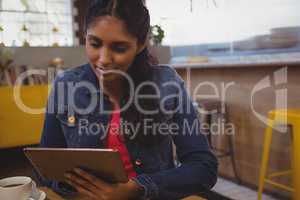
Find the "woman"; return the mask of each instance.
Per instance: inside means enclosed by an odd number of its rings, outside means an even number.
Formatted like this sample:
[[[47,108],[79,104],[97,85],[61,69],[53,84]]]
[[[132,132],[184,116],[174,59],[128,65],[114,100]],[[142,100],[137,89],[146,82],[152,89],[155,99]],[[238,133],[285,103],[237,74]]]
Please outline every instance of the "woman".
[[[153,65],[146,46],[150,25],[149,13],[141,0],[102,0],[91,3],[86,18],[86,53],[90,63],[66,71],[56,77],[49,100],[41,143],[43,147],[101,148],[113,148],[119,150],[129,179],[129,183],[119,183],[111,184],[80,169],[75,169],[73,173],[66,174],[66,183],[47,182],[53,189],[63,194],[69,194],[74,187],[79,193],[92,199],[178,199],[208,190],[215,184],[217,175],[217,162],[208,145],[205,136],[200,133],[197,115],[188,96],[181,79],[171,67]],[[177,156],[180,163],[177,167],[174,163],[173,143],[175,144]]]

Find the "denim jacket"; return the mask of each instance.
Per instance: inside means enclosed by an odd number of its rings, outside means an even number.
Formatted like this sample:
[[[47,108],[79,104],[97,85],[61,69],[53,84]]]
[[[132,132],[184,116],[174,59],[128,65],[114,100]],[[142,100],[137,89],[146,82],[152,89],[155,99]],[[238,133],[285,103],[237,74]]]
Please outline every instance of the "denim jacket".
[[[171,111],[175,111],[164,115],[161,122],[167,124],[175,123],[174,129],[166,129],[164,136],[160,144],[150,147],[145,147],[134,142],[125,142],[134,168],[138,175],[134,180],[144,188],[144,198],[165,200],[178,199],[194,194],[198,194],[206,191],[213,187],[217,179],[217,161],[210,149],[206,137],[200,131],[200,123],[197,117],[197,112],[193,107],[192,102],[184,86],[184,82],[174,70],[167,66],[153,66],[153,82],[159,87],[160,98],[165,109]],[[101,90],[99,86],[98,81],[89,64],[86,64],[75,68],[67,70],[57,76],[53,84],[51,92],[49,96],[43,131],[40,146],[45,147],[80,148],[105,148],[105,139],[106,129],[97,127],[97,124],[104,125],[100,127],[108,126],[112,115],[104,111],[111,109],[112,105],[107,96]],[[46,183],[56,191],[62,194],[66,194],[69,192],[65,185],[54,181],[49,181]],[[76,92],[71,95],[73,99],[72,103],[78,108],[73,110],[70,104],[70,90],[66,89],[67,86],[73,86],[82,82],[86,83],[75,86]],[[92,101],[96,105],[86,110],[86,105],[90,105]],[[89,127],[85,127],[83,121],[94,125]],[[174,163],[174,155],[175,153],[179,164]],[[169,82],[175,83],[175,86],[168,85]],[[97,90],[87,90],[88,86]]]

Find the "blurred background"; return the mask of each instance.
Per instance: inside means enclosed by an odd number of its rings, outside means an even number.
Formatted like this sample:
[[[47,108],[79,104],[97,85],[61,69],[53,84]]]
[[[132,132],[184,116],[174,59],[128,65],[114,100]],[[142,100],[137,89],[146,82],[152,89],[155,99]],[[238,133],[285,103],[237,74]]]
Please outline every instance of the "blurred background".
[[[293,125],[288,123],[283,125],[290,127],[283,133],[274,130],[271,146],[267,147],[264,142],[267,125],[263,119],[268,119],[268,114],[271,110],[300,108],[300,78],[300,0],[172,0],[145,0],[151,16],[151,29],[149,47],[151,51],[157,58],[160,64],[167,64],[174,68],[184,80],[196,107],[200,112],[199,119],[212,125],[216,124],[218,128],[231,124],[230,135],[223,128],[220,133],[214,135],[212,129],[207,132],[210,143],[219,159],[220,165],[219,173],[220,177],[211,195],[217,195],[209,199],[257,199],[258,188],[264,181],[260,178],[264,159],[269,160],[268,171],[272,172],[285,169],[290,169],[293,156],[300,157],[293,152]],[[38,144],[42,127],[43,113],[48,93],[48,85],[60,71],[86,63],[84,43],[84,19],[89,0],[0,0],[0,160],[0,178],[15,175],[32,175],[31,166],[24,157],[21,148]],[[263,188],[265,193],[262,199],[291,199],[293,195],[293,181],[300,178],[287,173],[282,173],[288,176],[276,176],[275,180],[283,185],[265,183]],[[27,114],[16,105],[12,87],[17,85],[21,86],[21,98],[26,106],[33,109],[42,109],[34,114]],[[31,73],[21,84],[17,82],[18,76],[33,69],[45,70],[44,74]],[[218,111],[216,115],[206,114],[201,116],[201,111],[211,111],[212,108]],[[271,151],[269,158],[263,158],[263,152],[268,147]]]

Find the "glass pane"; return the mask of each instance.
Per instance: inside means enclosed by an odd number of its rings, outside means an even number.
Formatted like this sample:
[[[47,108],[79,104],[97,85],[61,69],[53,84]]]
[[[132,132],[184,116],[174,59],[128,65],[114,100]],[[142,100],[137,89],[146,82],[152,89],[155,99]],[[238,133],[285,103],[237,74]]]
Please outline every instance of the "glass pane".
[[[5,10],[12,10],[21,11],[25,11],[25,6],[20,3],[20,0],[2,0],[2,9]]]
[[[46,0],[38,0],[40,1],[32,0],[26,0],[28,2],[29,10],[29,11],[38,12],[46,12]],[[21,0],[23,1],[25,0],[23,0]]]
[[[2,0],[2,10],[0,10],[0,25],[2,25],[4,29],[4,43],[8,46],[21,46],[23,42],[24,37],[28,39],[31,46],[51,46],[54,42],[58,42],[61,45],[73,45],[73,21],[71,12],[72,6],[71,0],[12,0]],[[21,2],[28,2],[28,12],[24,12],[26,7]],[[25,32],[20,30],[25,25],[28,30]],[[54,27],[58,29],[57,33],[52,32]]]
[[[48,13],[66,14],[71,14],[71,6],[67,4],[64,2],[56,2],[52,3],[48,2],[47,7]]]
[[[234,40],[240,40],[249,37],[261,34],[269,34],[272,28],[296,26],[300,26],[300,1],[296,0],[287,0],[283,1],[279,0],[242,0],[236,1],[222,0],[224,1],[215,0],[218,6],[214,8],[212,1],[199,1],[193,1],[193,12],[190,11],[190,0],[172,2],[172,4],[165,0],[152,0],[147,3],[151,14],[152,24],[160,24],[166,32],[165,44],[174,45],[185,45],[199,43],[224,42]],[[164,12],[160,11],[163,6],[169,7]]]
[[[46,0],[38,0],[40,1],[32,0],[2,0],[2,9],[5,10],[26,11],[25,10],[36,12],[45,12],[46,10]]]
[[[300,51],[300,1],[298,0],[233,0],[206,0],[192,1],[188,0],[178,1],[173,1],[171,5],[168,0],[151,0],[147,2],[152,21],[152,25],[157,24],[161,26],[165,32],[165,36],[163,44],[172,46],[172,57],[177,57],[180,61],[185,56],[207,56],[211,57],[216,56],[220,57],[224,56],[260,54],[267,54],[281,52],[289,52]],[[162,12],[161,7],[168,7]]]

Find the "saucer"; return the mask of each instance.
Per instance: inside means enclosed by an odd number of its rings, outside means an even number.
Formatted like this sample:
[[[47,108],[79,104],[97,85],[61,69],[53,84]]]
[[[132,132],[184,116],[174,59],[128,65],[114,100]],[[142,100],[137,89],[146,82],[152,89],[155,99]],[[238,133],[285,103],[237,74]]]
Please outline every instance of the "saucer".
[[[40,194],[39,198],[35,199],[36,198],[30,198],[27,200],[45,200],[46,198],[46,193],[43,191],[39,190]]]
[[[45,200],[46,198],[46,193],[44,191],[40,191],[41,193],[39,199],[36,200]]]

